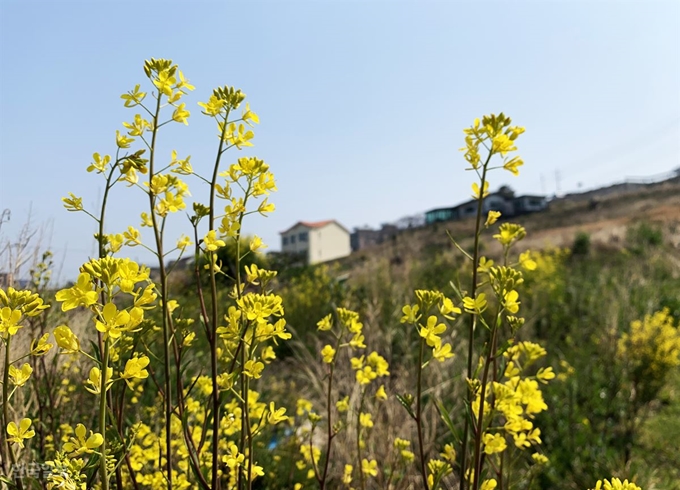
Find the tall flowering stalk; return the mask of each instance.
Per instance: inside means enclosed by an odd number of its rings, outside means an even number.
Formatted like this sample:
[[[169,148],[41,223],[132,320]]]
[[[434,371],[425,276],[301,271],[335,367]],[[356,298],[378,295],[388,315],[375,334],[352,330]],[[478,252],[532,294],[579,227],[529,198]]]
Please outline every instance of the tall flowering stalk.
[[[521,450],[540,444],[540,430],[534,427],[531,419],[546,407],[538,384],[554,378],[551,368],[541,369],[532,377],[526,370],[546,353],[538,346],[527,342],[513,345],[514,334],[525,321],[517,315],[520,305],[518,287],[524,280],[517,266],[532,270],[536,265],[528,252],[521,254],[518,261],[513,262],[510,256],[511,248],[527,234],[522,226],[506,223],[501,224],[495,238],[502,246],[502,263],[496,267],[493,261],[480,255],[481,233],[496,223],[502,213],[487,206],[485,199],[489,194],[489,172],[500,167],[516,175],[523,162],[520,157],[507,155],[517,150],[515,141],[525,128],[512,126],[509,118],[501,114],[486,116],[465,130],[466,137],[465,158],[479,180],[472,184],[473,198],[477,203],[473,249],[468,252],[454,240],[454,244],[472,264],[470,291],[462,291],[454,286],[455,298],[448,298],[438,291],[416,291],[417,303],[403,307],[402,323],[414,325],[419,335],[416,396],[406,395],[399,399],[415,422],[418,436],[419,468],[424,489],[435,489],[453,471],[455,452],[452,445],[446,445],[441,459],[429,459],[422,433],[422,417],[423,370],[432,358],[442,362],[453,355],[451,345],[442,341],[448,326],[441,320],[454,321],[461,314],[469,315],[466,383],[468,387],[458,466],[460,488],[481,489],[508,488],[510,482],[503,456],[510,440]],[[457,433],[448,410],[440,406],[439,411],[455,437]],[[544,456],[536,452],[534,462],[543,462]],[[479,326],[484,328],[485,335],[479,335]],[[495,164],[495,157],[500,157],[503,163]],[[430,348],[432,352],[427,360],[425,354]],[[483,343],[478,353],[480,339]]]
[[[58,294],[65,311],[78,306],[88,306],[94,313],[100,335],[99,354],[90,358],[99,365],[91,374],[89,384],[98,384],[100,433],[104,434],[108,426],[107,413],[117,416],[110,424],[117,428],[122,442],[124,428],[121,418],[125,389],[114,400],[109,386],[118,379],[125,379],[131,390],[138,389],[130,376],[115,378],[109,362],[121,356],[116,344],[148,346],[143,333],[135,334],[137,324],[123,329],[117,338],[99,328],[100,323],[124,321],[119,315],[129,315],[140,324],[143,320],[140,308],[153,308],[152,302],[159,299],[162,338],[162,395],[164,410],[164,456],[163,486],[173,488],[176,472],[173,453],[177,451],[174,436],[179,430],[184,437],[186,455],[197,484],[203,488],[219,488],[224,477],[222,452],[233,453],[233,445],[224,439],[224,421],[221,415],[225,392],[235,394],[241,406],[238,452],[244,459],[227,457],[228,479],[241,488],[251,488],[253,480],[263,472],[254,462],[253,440],[262,430],[262,403],[252,401],[257,395],[250,388],[250,380],[259,378],[265,365],[275,358],[270,342],[289,338],[279,298],[266,289],[276,272],[252,269],[244,279],[241,274],[241,261],[247,253],[256,253],[265,246],[257,236],[249,242],[247,250],[241,249],[241,226],[245,215],[255,212],[265,215],[275,208],[265,197],[277,187],[267,164],[256,158],[241,158],[220,174],[220,163],[226,150],[251,146],[252,131],[243,127],[258,122],[258,116],[247,107],[235,120],[230,118],[246,97],[241,91],[230,87],[217,88],[206,103],[200,103],[204,114],[216,119],[220,137],[216,159],[210,179],[204,178],[194,172],[189,157],[181,159],[173,149],[170,162],[161,168],[157,152],[159,130],[171,122],[186,124],[190,115],[181,99],[194,88],[171,60],[152,59],[144,63],[144,71],[153,86],[151,106],[144,105],[148,95],[137,86],[122,96],[126,107],[143,109],[124,125],[127,134],[116,133],[117,154],[115,160],[96,153],[88,169],[106,177],[105,194],[98,217],[83,208],[82,199],[71,194],[63,200],[68,210],[84,212],[97,221],[100,261],[120,251],[123,246],[143,246],[158,258],[159,282],[139,290],[130,289],[129,278],[124,287],[114,281],[115,273],[99,275],[84,271],[99,265],[84,266],[77,285]],[[194,403],[191,389],[199,379],[195,378],[187,389],[185,354],[195,335],[187,330],[194,320],[172,313],[180,307],[170,294],[168,278],[172,269],[164,264],[169,253],[184,252],[192,240],[182,235],[173,249],[166,246],[165,229],[169,215],[187,208],[184,200],[190,191],[180,175],[193,175],[209,185],[209,205],[194,204],[194,214],[191,218],[196,244],[197,284],[201,308],[200,314],[210,348],[211,366],[209,380],[211,402],[209,410],[198,418],[212,420],[210,429],[197,441],[190,425],[189,406]],[[105,234],[104,219],[110,188],[121,181],[142,190],[149,198],[149,211],[141,214],[142,227],[151,228],[153,247],[145,245],[139,230],[132,226],[120,234]],[[231,239],[235,240],[237,253],[231,306],[221,311],[216,277],[229,274],[222,271],[217,252]],[[107,443],[103,439],[99,464],[100,480],[103,488],[108,488],[110,464],[116,473],[117,486],[121,486],[120,456],[125,459],[132,484],[138,487],[129,452],[124,450],[117,458],[107,453]],[[121,290],[135,297],[133,311],[113,311],[113,299]],[[209,302],[203,295],[200,265],[202,255],[206,258],[210,289]],[[277,409],[272,402],[266,420],[272,425],[286,420],[285,409]],[[131,353],[130,361],[145,375],[148,358]],[[73,334],[65,325],[59,332],[65,347]],[[207,233],[200,240],[198,228],[204,217],[208,223]],[[211,440],[208,463],[202,455],[206,437]],[[223,214],[216,212],[218,199],[228,200]],[[136,141],[144,147],[134,152],[124,152]],[[254,211],[249,209],[249,200],[262,198]],[[138,174],[148,175],[147,181],[140,186]],[[68,352],[83,352],[71,342]],[[259,287],[260,293],[247,292],[249,287]],[[244,191],[239,198],[230,187]],[[158,384],[154,367],[151,371],[154,382]],[[221,326],[221,318],[228,320],[228,326]],[[80,471],[73,470],[74,478],[80,478]],[[239,386],[238,392],[233,390],[235,379]],[[218,183],[218,177],[225,177],[225,183]],[[271,317],[278,318],[274,324],[268,322]]]

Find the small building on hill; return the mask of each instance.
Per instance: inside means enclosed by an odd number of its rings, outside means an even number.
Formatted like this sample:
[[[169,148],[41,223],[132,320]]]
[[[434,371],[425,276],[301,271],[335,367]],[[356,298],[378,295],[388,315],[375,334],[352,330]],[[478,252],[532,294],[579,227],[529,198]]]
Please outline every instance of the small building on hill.
[[[485,215],[490,211],[500,211],[504,217],[509,217],[545,210],[548,204],[545,196],[531,195],[514,196],[513,191],[504,185],[499,191],[488,195],[483,201],[482,214]],[[438,222],[464,219],[476,216],[478,205],[478,201],[473,199],[452,207],[440,208],[434,209],[426,212],[426,224],[430,224]]]
[[[393,224],[382,224],[381,228],[376,230],[368,227],[354,229],[350,236],[351,250],[356,251],[387,242],[389,240],[394,238],[399,232],[399,228]]]
[[[311,222],[301,221],[281,233],[281,248],[283,253],[300,254],[306,257],[306,263],[311,264],[320,263],[347,256],[351,253],[350,238],[350,232],[343,226],[335,220],[327,220],[325,221]]]

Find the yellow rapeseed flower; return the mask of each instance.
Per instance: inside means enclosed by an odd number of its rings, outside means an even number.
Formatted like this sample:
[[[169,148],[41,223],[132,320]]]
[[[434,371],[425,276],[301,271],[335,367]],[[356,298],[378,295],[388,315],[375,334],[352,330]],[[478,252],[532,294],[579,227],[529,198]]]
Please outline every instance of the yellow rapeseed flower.
[[[29,430],[32,423],[31,419],[25,418],[20,421],[20,423],[18,427],[15,422],[9,422],[7,427],[8,441],[19,445],[19,447],[24,448],[24,440],[31,438],[35,436],[35,430]]]
[[[377,464],[377,460],[368,460],[364,458],[362,461],[362,470],[363,474],[369,476],[376,477],[378,473]]]
[[[483,437],[484,448],[484,452],[490,455],[495,453],[499,453],[505,450],[507,446],[504,436],[500,434],[492,434],[486,433]]]
[[[31,348],[30,353],[34,356],[40,356],[46,354],[54,345],[48,342],[47,343],[50,333],[46,333],[38,339],[33,340],[31,344]]]
[[[19,387],[23,386],[30,378],[33,371],[32,367],[28,363],[24,363],[20,369],[12,365],[9,366],[8,373],[12,383],[16,386]]]
[[[332,363],[335,355],[336,351],[332,346],[328,345],[327,345],[322,349],[321,353],[323,358],[323,362],[328,364]]]
[[[65,325],[57,326],[54,331],[54,335],[57,345],[67,353],[75,353],[80,351],[80,344],[77,336],[73,333],[69,327]]]
[[[75,431],[75,437],[71,437],[68,442],[63,445],[63,450],[68,453],[70,458],[75,458],[81,455],[93,453],[95,449],[102,445],[104,441],[102,434],[91,431],[89,436],[87,436],[87,430],[83,424],[77,424]]]
[[[62,311],[68,311],[82,305],[87,307],[97,303],[97,293],[94,288],[90,274],[85,271],[79,274],[76,284],[70,288],[61,290],[56,293],[56,300],[62,302]]]

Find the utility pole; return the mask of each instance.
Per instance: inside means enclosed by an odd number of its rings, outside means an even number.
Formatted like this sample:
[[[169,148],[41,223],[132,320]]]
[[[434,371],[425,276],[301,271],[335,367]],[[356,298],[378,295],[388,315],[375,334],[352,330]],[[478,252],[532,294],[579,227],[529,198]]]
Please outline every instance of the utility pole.
[[[556,194],[557,196],[561,196],[561,175],[559,169],[556,169],[555,172],[556,190]]]

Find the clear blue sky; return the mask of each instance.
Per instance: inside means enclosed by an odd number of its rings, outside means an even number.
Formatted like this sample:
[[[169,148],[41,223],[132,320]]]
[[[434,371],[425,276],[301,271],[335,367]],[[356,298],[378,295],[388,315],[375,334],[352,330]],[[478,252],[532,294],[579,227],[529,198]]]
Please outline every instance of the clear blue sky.
[[[75,277],[77,266],[93,253],[93,224],[85,215],[67,213],[59,199],[71,191],[93,207],[102,191],[101,179],[85,172],[93,152],[114,153],[114,134],[135,112],[123,107],[119,95],[145,79],[141,66],[145,58],[172,58],[197,88],[186,100],[192,113],[189,127],[177,125],[163,134],[162,149],[191,155],[195,170],[205,173],[211,167],[217,143],[214,127],[195,105],[220,84],[241,87],[261,119],[252,150],[231,154],[228,162],[248,153],[266,159],[277,177],[280,191],[271,197],[278,209],[270,218],[254,218],[245,230],[260,234],[273,250],[279,248],[279,233],[298,220],[337,219],[347,227],[371,226],[467,199],[473,175],[464,172],[462,129],[483,114],[503,111],[528,130],[518,143],[526,163],[519,178],[498,171],[491,189],[507,183],[520,192],[555,193],[558,172],[562,192],[666,172],[680,166],[680,2],[548,1],[514,2],[341,1],[271,2],[43,2],[0,0],[0,209],[11,208],[13,220],[1,229],[5,239],[14,237],[32,204],[34,224],[51,226],[51,235],[45,239],[63,263],[62,279]],[[122,232],[128,224],[138,225],[145,202],[135,190],[116,186],[107,232]],[[174,216],[169,237],[189,230],[183,213]],[[150,259],[141,249],[127,249],[130,258]],[[191,179],[195,196],[202,195],[199,184]]]

